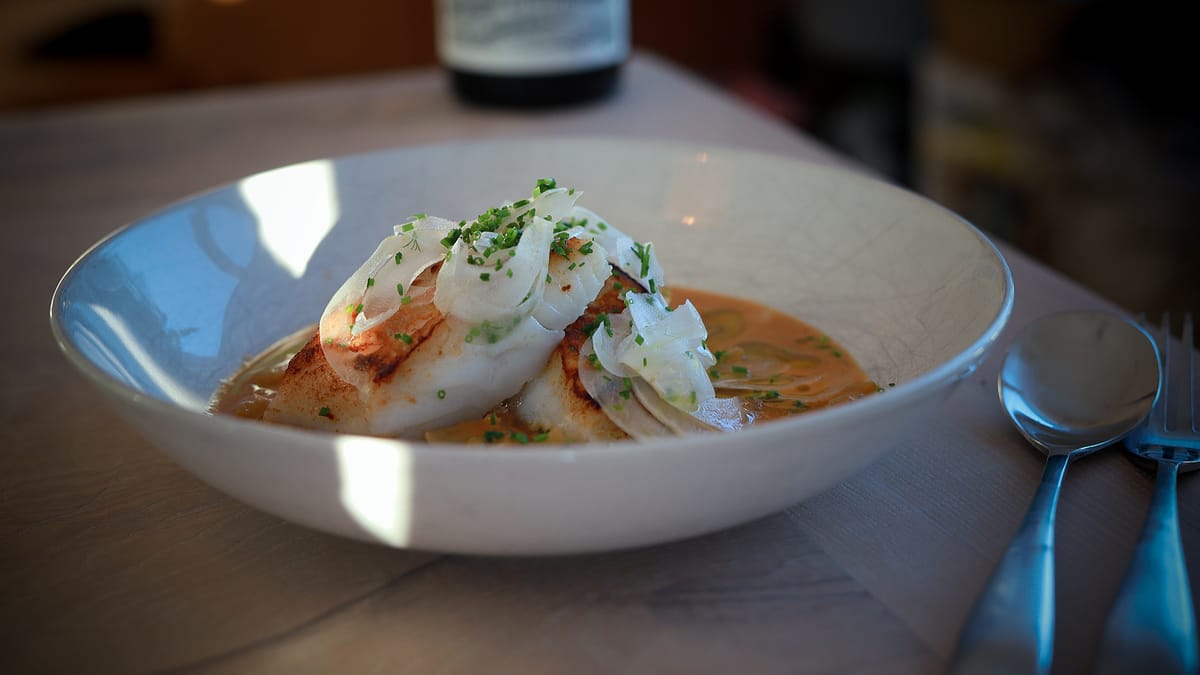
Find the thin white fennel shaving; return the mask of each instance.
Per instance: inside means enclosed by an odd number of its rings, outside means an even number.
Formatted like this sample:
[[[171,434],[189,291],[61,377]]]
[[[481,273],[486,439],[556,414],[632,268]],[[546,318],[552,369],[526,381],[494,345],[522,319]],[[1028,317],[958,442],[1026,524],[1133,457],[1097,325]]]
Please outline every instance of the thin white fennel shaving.
[[[700,315],[689,301],[674,309],[669,308],[659,294],[629,292],[625,296],[627,309],[618,315],[607,317],[607,324],[599,327],[592,333],[592,340],[598,359],[605,369],[618,375],[634,374],[645,380],[664,401],[685,412],[696,411],[703,402],[714,397],[716,393],[706,370],[717,362],[705,344],[707,333]]]
[[[354,337],[386,321],[402,307],[414,301],[424,301],[422,289],[414,297],[412,284],[420,275],[443,259],[445,251],[441,241],[454,226],[452,221],[420,215],[394,228],[394,234],[382,240],[374,253],[353,273],[333,295],[323,312],[319,327],[319,337],[326,360],[341,379],[362,389],[366,384],[366,377],[353,366],[357,355],[347,347]]]
[[[645,289],[652,293],[661,293],[665,285],[665,272],[658,258],[655,245],[651,242],[638,242],[587,208],[575,206],[570,211],[568,222],[591,237],[607,251],[609,262],[634,279]]]
[[[614,375],[600,367],[596,367],[590,357],[593,353],[591,341],[585,341],[580,349],[580,366],[578,372],[580,381],[591,398],[597,402],[609,419],[623,431],[636,439],[647,439],[673,435],[674,431],[649,412],[633,394],[633,378]]]

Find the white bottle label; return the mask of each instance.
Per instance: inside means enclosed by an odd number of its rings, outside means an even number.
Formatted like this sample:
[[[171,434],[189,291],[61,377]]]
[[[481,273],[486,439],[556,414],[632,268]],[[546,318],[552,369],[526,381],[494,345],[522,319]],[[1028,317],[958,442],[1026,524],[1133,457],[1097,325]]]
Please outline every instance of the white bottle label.
[[[439,0],[437,35],[439,55],[444,65],[486,75],[552,75],[618,64],[629,53],[629,0]]]

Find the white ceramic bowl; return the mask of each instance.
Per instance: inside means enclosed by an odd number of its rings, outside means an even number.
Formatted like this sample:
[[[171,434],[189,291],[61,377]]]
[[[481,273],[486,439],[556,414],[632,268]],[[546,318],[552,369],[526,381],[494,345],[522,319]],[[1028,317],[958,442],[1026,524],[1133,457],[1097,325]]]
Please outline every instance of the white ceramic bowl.
[[[51,322],[64,353],[107,397],[124,418],[179,463],[216,487],[265,511],[321,530],[396,546],[460,553],[531,554],[595,551],[648,544],[709,532],[774,512],[821,492],[866,466],[928,417],[989,350],[1011,312],[1013,288],[1006,262],[984,236],[953,214],[915,195],[862,176],[789,159],[731,149],[597,139],[484,142],[407,148],[283,167],[189,199],[115,232],[82,256],[65,275],[52,299]],[[581,201],[637,239],[654,241],[671,283],[747,297],[796,315],[842,341],[877,383],[897,383],[877,396],[739,432],[681,437],[657,442],[482,449],[319,433],[206,414],[206,404],[220,380],[277,339],[316,321],[329,296],[396,222],[417,211],[469,219],[502,199],[519,197],[542,175],[585,191]]]

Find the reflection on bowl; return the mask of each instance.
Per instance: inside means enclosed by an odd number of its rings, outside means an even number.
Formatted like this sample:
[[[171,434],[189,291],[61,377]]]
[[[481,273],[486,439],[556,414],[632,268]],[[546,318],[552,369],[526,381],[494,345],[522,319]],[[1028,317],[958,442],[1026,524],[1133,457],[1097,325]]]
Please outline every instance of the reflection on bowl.
[[[52,300],[51,323],[65,355],[105,394],[122,416],[182,465],[220,489],[265,511],[326,531],[397,546],[461,553],[531,554],[594,551],[641,545],[704,533],[766,515],[817,494],[869,464],[929,415],[986,354],[1011,312],[1013,288],[1007,266],[992,244],[961,219],[922,198],[858,175],[784,158],[717,147],[567,139],[470,143],[407,148],[285,167],[191,198],[114,233],[85,254],[65,275]],[[326,434],[209,415],[205,407],[222,379],[276,340],[314,322],[332,293],[394,223],[417,211],[469,218],[546,174],[585,191],[587,204],[637,239],[654,241],[671,283],[753,299],[812,323],[846,346],[876,382],[897,384],[880,395],[731,434],[690,435],[661,441],[495,449]]]

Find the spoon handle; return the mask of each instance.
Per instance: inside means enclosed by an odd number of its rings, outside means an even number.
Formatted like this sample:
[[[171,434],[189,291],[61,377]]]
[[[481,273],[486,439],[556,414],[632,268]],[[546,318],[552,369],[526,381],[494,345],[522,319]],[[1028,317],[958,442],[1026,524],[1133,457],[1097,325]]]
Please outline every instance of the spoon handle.
[[[1023,522],[977,603],[957,645],[950,672],[959,675],[986,673],[1046,673],[1050,666],[1053,642],[1054,610],[1054,520],[1059,492],[1069,459],[1066,453],[1048,456],[1039,486]]]
[[[1198,663],[1196,625],[1187,573],[1182,552],[1177,507],[1176,484],[1178,466],[1175,462],[1159,461],[1156,474],[1156,486],[1144,527],[1130,567],[1122,584],[1106,627],[1097,664],[1097,673],[1153,673],[1168,675],[1196,672]]]

